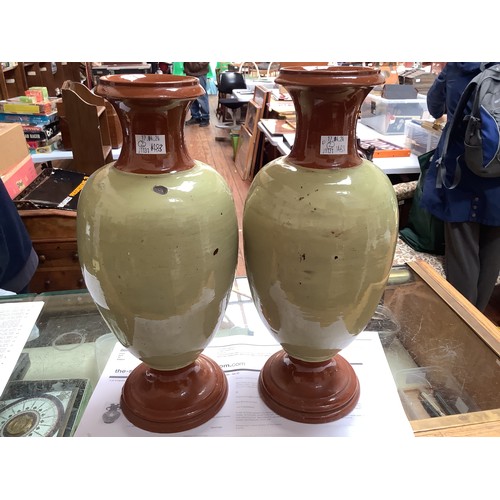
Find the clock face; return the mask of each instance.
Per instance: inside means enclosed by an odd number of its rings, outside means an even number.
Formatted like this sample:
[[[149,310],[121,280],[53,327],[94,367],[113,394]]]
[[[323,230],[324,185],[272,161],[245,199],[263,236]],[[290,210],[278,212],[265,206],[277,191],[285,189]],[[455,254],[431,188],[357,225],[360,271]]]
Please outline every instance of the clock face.
[[[0,409],[0,436],[7,437],[41,436],[48,437],[53,436],[59,429],[64,411],[63,405],[59,399],[49,394],[38,395],[40,396],[27,397],[15,400]]]

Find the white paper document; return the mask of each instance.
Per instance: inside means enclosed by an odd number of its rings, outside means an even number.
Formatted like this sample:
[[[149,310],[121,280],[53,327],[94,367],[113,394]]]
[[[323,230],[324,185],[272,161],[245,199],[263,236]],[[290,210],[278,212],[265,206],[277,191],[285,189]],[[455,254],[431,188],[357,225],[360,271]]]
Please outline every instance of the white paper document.
[[[258,394],[258,382],[259,372],[269,356],[281,348],[268,333],[261,330],[254,335],[228,335],[214,338],[204,352],[222,367],[228,379],[228,397],[223,407],[215,417],[195,429],[171,434],[160,434],[148,432],[134,426],[124,417],[119,408],[121,390],[127,376],[140,362],[118,343],[112,352],[80,423],[75,436],[98,436],[102,437],[125,436],[197,436],[230,437],[251,436],[268,437],[275,436],[390,437],[413,437],[413,432],[402,406],[381,344],[376,332],[362,332],[341,354],[353,367],[359,379],[361,390],[359,402],[350,414],[334,422],[321,424],[307,424],[295,422],[278,416],[267,407]],[[117,419],[108,418],[112,411]]]
[[[42,309],[44,302],[40,301],[38,302],[16,302],[0,304],[0,395],[2,394],[15,367],[23,348],[26,343],[31,332]]]

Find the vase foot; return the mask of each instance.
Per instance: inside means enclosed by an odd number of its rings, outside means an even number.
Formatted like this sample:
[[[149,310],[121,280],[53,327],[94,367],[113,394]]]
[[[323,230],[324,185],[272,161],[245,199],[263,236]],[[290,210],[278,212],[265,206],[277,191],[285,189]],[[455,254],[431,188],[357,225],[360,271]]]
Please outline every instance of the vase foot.
[[[195,362],[181,369],[166,371],[153,369],[143,363],[134,369],[127,378],[122,390],[120,405],[124,415],[133,425],[148,431],[158,433],[171,433],[184,431],[197,427],[206,422],[216,415],[222,407],[227,399],[228,385],[224,372],[216,362],[201,353]]]
[[[341,356],[337,354],[330,360],[323,362],[306,362],[288,356],[285,351],[279,351],[268,359],[261,371],[259,378],[259,393],[262,399],[269,408],[279,415],[290,420],[306,423],[325,423],[340,419],[352,411],[358,402],[360,392],[359,381],[356,374],[350,364]]]

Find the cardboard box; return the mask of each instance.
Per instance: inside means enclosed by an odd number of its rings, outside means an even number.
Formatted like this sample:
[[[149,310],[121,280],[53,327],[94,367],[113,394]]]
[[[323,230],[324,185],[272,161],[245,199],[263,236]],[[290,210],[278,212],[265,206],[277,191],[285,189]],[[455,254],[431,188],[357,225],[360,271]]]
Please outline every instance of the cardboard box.
[[[1,178],[11,198],[13,199],[20,194],[23,190],[27,188],[32,181],[37,177],[36,170],[31,155],[28,154],[23,160],[12,167],[8,172],[1,176]]]
[[[50,101],[34,103],[24,102],[18,98],[12,98],[0,102],[0,111],[5,113],[34,114],[41,114],[46,115],[52,113],[55,109],[55,103]]]
[[[26,90],[25,92],[25,96],[32,98],[32,102],[43,102],[44,99],[43,94],[41,90],[35,89],[29,88],[31,89]]]
[[[0,175],[4,175],[24,160],[29,153],[27,142],[26,142],[22,126],[20,123],[0,123]]]
[[[49,153],[58,149],[62,142],[60,133],[46,141],[27,141],[28,147],[29,145],[29,150],[31,154]]]
[[[50,145],[54,145],[57,146],[57,144],[61,139],[61,134],[59,133],[55,135],[48,139],[34,140],[27,140],[28,147],[31,149],[29,150]]]
[[[26,97],[27,96],[31,96],[36,97],[36,102],[46,101],[50,101],[49,100],[48,90],[47,87],[37,86],[33,86],[28,88],[25,92]]]
[[[59,121],[55,121],[44,125],[28,125],[22,124],[24,134],[27,142],[32,141],[46,141],[57,135],[60,131]]]

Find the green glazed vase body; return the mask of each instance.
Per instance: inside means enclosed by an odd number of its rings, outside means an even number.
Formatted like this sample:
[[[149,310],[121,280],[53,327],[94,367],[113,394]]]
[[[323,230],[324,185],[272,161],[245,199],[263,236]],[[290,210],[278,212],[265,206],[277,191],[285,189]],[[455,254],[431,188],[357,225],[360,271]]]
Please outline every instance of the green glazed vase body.
[[[137,426],[156,432],[175,432],[199,425],[215,414],[226,400],[227,388],[225,376],[217,365],[201,354],[222,322],[235,274],[238,246],[238,229],[235,209],[231,192],[222,176],[211,167],[190,158],[185,146],[183,126],[188,104],[204,91],[196,78],[167,75],[115,75],[100,79],[96,92],[110,101],[119,115],[125,139],[119,159],[95,171],[88,179],[80,196],[77,213],[78,253],[86,285],[101,314],[121,344],[143,362],[126,380],[122,394],[122,408],[126,416]]]
[[[338,354],[366,327],[382,296],[391,268],[397,239],[398,207],[395,193],[387,176],[371,162],[359,156],[356,144],[356,122],[361,103],[373,86],[384,81],[378,71],[369,68],[335,67],[291,67],[282,69],[276,81],[287,88],[294,102],[297,117],[296,138],[290,154],[270,162],[254,178],[245,205],[243,220],[244,251],[247,274],[254,301],[262,320],[283,349],[262,369],[259,389],[266,403],[277,412],[290,419],[307,422],[323,422],[337,419],[351,411],[358,399],[359,387],[356,375]],[[302,385],[294,388],[290,379],[302,370],[304,379]],[[322,380],[308,378],[307,371],[322,373]],[[341,388],[329,387],[334,378]]]

